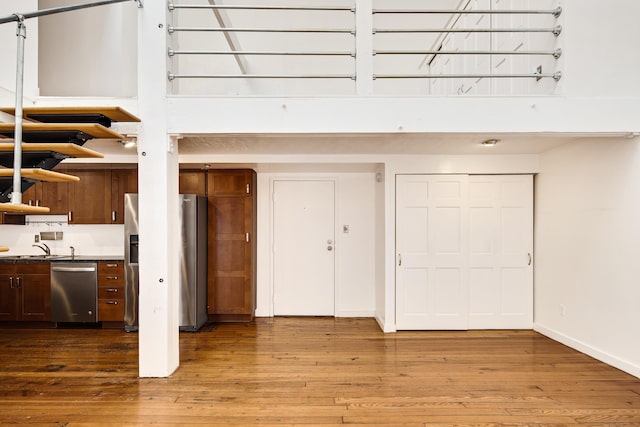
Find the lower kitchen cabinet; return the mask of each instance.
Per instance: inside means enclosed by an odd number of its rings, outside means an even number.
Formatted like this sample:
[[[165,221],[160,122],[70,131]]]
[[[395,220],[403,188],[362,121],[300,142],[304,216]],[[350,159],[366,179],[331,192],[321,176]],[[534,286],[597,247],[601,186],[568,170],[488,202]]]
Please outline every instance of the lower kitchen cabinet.
[[[113,327],[122,327],[124,320],[124,265],[123,261],[102,261],[98,263],[98,321],[103,323],[103,327],[115,326]]]
[[[0,263],[0,321],[51,321],[50,262],[25,262],[23,263]]]

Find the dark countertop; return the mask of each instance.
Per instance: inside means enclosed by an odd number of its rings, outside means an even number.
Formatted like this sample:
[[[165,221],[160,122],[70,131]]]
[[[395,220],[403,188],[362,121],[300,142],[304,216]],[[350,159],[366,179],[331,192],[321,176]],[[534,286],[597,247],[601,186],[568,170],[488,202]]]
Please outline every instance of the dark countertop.
[[[125,257],[114,255],[80,255],[73,257],[65,255],[53,255],[49,256],[39,255],[5,255],[0,257],[0,262],[40,262],[44,261],[51,262],[84,262],[113,261],[123,261]]]

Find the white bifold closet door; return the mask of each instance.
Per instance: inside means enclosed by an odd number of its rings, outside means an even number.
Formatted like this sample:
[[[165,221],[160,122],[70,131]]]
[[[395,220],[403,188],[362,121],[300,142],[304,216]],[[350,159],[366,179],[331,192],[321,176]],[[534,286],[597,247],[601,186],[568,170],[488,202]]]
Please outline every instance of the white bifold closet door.
[[[531,259],[533,240],[533,188],[531,175],[494,175],[478,176],[456,175],[398,175],[396,183],[396,234],[397,238],[396,293],[396,325],[398,329],[447,330],[482,329],[527,329],[533,326],[533,281]]]

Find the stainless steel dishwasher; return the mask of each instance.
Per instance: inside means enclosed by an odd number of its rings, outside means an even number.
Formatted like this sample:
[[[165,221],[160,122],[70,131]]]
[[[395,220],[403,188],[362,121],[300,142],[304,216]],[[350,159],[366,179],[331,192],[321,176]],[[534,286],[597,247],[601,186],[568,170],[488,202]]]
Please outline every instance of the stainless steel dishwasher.
[[[97,322],[97,262],[74,262],[70,263],[60,262],[51,262],[51,313],[53,322],[76,322],[93,323]]]

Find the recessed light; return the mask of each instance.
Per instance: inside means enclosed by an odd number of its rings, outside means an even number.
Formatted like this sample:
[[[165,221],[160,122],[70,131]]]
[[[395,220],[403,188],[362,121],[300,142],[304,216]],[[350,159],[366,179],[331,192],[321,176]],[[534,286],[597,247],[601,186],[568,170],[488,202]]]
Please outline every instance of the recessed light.
[[[498,139],[489,139],[482,142],[481,143],[482,146],[488,147],[492,147],[496,145],[499,141]]]

